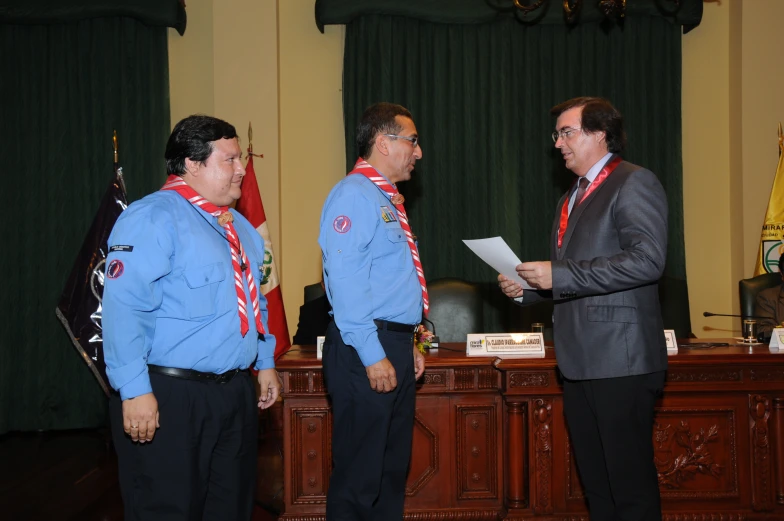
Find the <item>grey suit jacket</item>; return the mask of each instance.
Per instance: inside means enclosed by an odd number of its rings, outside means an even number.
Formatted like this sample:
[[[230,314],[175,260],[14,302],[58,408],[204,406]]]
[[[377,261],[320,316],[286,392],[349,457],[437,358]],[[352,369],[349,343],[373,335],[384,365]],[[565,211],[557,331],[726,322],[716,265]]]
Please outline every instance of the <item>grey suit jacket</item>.
[[[657,177],[647,169],[622,161],[610,175],[573,210],[560,250],[557,245],[560,211],[564,202],[572,193],[568,191],[559,201],[551,236],[552,292],[525,291],[522,304],[532,303],[545,298],[554,298],[554,341],[559,369],[566,378],[573,380],[597,379],[644,374],[667,369],[667,356],[658,293],[658,281],[664,270],[667,245],[667,203],[665,193]]]

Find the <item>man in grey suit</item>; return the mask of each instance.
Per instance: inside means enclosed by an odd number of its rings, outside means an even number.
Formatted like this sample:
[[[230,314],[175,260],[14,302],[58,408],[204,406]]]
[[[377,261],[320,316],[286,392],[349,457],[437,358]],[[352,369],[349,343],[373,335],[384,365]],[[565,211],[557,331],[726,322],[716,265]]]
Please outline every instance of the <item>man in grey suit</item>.
[[[657,473],[654,463],[652,433],[655,402],[663,387],[667,357],[657,286],[665,265],[667,238],[667,200],[660,182],[651,171],[621,160],[619,155],[626,142],[622,115],[605,99],[583,97],[566,101],[550,110],[557,120],[553,138],[569,169],[578,176],[576,184],[559,201],[552,233],[551,260],[518,264],[517,273],[536,290],[523,290],[520,284],[499,274],[499,285],[505,294],[523,305],[547,298],[554,299],[554,341],[558,366],[564,378],[564,411],[579,471],[588,501],[592,521],[661,521],[661,510]]]

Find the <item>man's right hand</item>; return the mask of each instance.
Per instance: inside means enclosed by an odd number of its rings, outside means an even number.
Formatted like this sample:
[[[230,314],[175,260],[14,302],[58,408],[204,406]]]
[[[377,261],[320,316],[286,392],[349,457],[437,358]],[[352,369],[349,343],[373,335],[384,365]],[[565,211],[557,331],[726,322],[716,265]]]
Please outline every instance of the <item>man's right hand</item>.
[[[503,275],[499,273],[498,278],[499,286],[505,295],[510,298],[517,298],[523,296],[523,290],[522,286],[518,283],[509,279]]]
[[[142,443],[152,441],[156,428],[160,428],[159,419],[159,414],[157,401],[153,393],[147,393],[134,398],[123,400],[122,405],[124,431],[131,437],[132,441]]]
[[[386,393],[395,389],[397,385],[396,374],[394,367],[387,358],[384,358],[376,363],[366,367],[366,372],[372,389],[380,393]]]

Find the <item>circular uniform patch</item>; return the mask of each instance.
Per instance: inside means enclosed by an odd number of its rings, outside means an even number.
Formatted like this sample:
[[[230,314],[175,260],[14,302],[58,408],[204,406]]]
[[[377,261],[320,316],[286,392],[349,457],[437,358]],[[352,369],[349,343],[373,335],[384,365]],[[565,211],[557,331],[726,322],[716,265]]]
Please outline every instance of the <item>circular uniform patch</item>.
[[[350,218],[344,215],[339,215],[341,216],[336,217],[333,223],[333,227],[336,232],[341,233],[345,233],[349,231],[351,227],[351,223]]]
[[[109,279],[117,279],[122,275],[124,271],[124,267],[123,263],[119,260],[115,259],[110,262],[106,270],[106,274]]]

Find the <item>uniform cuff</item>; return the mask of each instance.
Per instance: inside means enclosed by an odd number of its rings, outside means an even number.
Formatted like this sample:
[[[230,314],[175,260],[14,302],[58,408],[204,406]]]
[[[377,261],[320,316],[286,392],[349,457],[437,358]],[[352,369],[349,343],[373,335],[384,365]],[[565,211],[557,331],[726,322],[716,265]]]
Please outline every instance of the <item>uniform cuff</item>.
[[[143,394],[152,393],[152,389],[148,373],[145,369],[144,373],[138,375],[138,376],[127,383],[119,389],[120,395],[122,400],[126,400],[132,398],[143,395]]]
[[[386,354],[382,346],[380,344],[377,346],[371,346],[360,349],[355,348],[361,361],[365,367],[372,365],[378,362],[386,357]]]
[[[275,366],[274,357],[269,357],[265,358],[258,358],[254,367],[257,370],[273,369]]]

